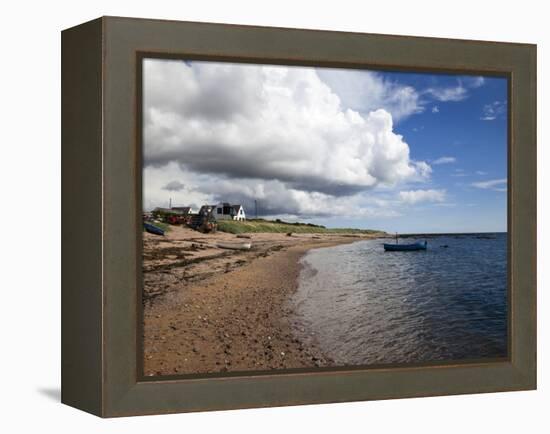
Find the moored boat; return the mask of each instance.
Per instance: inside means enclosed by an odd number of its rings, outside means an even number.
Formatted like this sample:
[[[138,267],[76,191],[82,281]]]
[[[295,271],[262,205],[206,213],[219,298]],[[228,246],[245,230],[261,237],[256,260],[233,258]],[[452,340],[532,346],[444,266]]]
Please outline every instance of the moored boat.
[[[426,250],[427,248],[427,241],[422,241],[424,242],[418,242],[407,244],[399,244],[397,243],[393,244],[389,244],[385,243],[383,244],[385,252],[386,251],[409,251]]]
[[[165,232],[160,228],[149,223],[144,222],[143,224],[146,231],[149,233],[156,235],[163,236]]]

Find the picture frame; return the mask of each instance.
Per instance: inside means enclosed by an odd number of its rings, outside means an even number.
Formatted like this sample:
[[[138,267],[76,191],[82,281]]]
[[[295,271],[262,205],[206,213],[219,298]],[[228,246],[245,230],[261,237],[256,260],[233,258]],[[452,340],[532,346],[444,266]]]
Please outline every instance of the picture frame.
[[[102,18],[62,31],[62,403],[104,417],[247,408],[536,389],[536,45],[383,35],[110,17]],[[508,360],[363,368],[342,368],[303,372],[231,373],[189,378],[145,379],[142,374],[141,349],[141,181],[140,116],[137,102],[141,99],[140,60],[147,55],[164,58],[183,58],[267,64],[382,69],[401,71],[452,72],[507,75],[509,79],[508,134],[508,245],[509,355]]]

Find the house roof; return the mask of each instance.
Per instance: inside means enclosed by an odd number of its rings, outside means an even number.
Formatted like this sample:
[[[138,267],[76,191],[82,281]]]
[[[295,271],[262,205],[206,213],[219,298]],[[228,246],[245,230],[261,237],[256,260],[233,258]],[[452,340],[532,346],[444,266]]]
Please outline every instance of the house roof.
[[[210,210],[211,210],[217,207],[214,205],[201,205],[199,213],[207,212],[205,211]]]
[[[237,211],[241,208],[243,208],[241,204],[231,204],[228,202],[221,202],[216,205],[212,206],[215,207],[229,207],[233,208]]]
[[[183,215],[184,213],[180,210],[172,208],[173,209],[167,208],[158,207],[154,209],[153,212],[161,212],[167,214],[172,214]]]
[[[191,207],[172,207],[171,209],[173,210],[180,211],[184,214],[189,214],[191,211]]]
[[[210,208],[214,209],[220,207],[228,207],[232,208],[235,213],[238,213],[240,209],[244,209],[244,207],[240,204],[236,204],[234,205],[227,202],[221,202],[215,205],[204,205],[201,207],[201,211],[206,208]]]

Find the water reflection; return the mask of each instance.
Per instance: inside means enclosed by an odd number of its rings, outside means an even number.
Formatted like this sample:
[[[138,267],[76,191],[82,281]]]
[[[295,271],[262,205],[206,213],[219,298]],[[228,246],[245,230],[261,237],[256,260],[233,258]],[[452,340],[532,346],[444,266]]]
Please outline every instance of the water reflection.
[[[315,339],[338,364],[357,364],[400,363],[502,357],[507,355],[506,234],[495,234],[485,238],[474,236],[444,236],[430,239],[428,251],[410,252],[384,252],[380,240],[363,241],[347,245],[310,251],[302,260],[304,267],[301,273],[299,288],[292,301],[296,308],[295,329],[301,339]]]

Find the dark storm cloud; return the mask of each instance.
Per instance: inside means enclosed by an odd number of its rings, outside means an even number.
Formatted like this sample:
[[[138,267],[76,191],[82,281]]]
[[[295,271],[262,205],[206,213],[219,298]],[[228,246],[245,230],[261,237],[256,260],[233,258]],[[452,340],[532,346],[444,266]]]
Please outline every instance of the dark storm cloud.
[[[253,154],[246,152],[232,152],[223,146],[209,145],[205,146],[190,147],[188,151],[165,155],[164,159],[145,158],[146,165],[161,167],[172,161],[178,161],[183,170],[204,174],[214,175],[236,180],[244,179],[261,180],[278,180],[287,184],[289,188],[311,192],[319,192],[335,196],[345,196],[355,194],[365,189],[365,185],[337,183],[321,175],[304,173],[297,173],[292,171],[287,167],[281,167],[280,161],[272,166],[264,161],[264,157],[259,154]],[[170,191],[178,191],[184,188],[183,184],[174,181],[162,187]],[[289,162],[289,166],[293,163]]]
[[[178,181],[172,181],[161,187],[165,190],[170,191],[175,191],[175,192],[183,190],[185,187],[186,186],[182,183]]]

